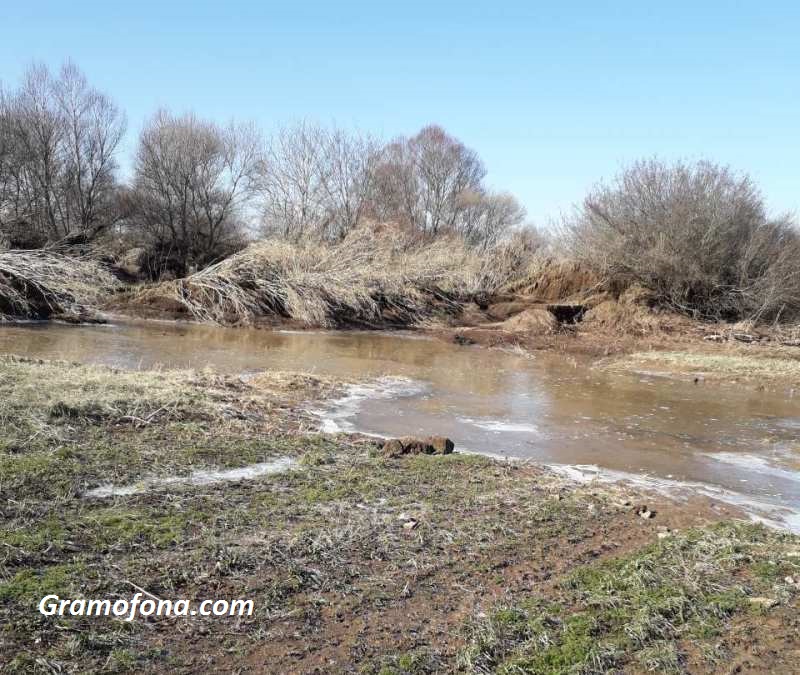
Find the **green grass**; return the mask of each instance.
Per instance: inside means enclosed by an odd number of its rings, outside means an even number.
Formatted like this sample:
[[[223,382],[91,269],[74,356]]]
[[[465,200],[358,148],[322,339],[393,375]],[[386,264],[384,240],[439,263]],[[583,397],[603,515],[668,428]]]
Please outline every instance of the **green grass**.
[[[6,601],[15,600],[25,605],[30,613],[30,604],[38,601],[44,596],[50,593],[58,593],[63,597],[72,590],[80,575],[86,569],[80,562],[51,565],[40,570],[30,569],[22,569],[9,578],[0,582],[0,600]]]
[[[780,575],[800,572],[800,560],[785,557],[796,545],[796,539],[755,525],[725,524],[672,536],[650,546],[607,563],[579,569],[561,582],[561,599],[556,604],[534,596],[516,604],[498,608],[486,619],[475,623],[470,630],[470,644],[461,657],[466,668],[482,672],[546,674],[597,672],[633,666],[660,672],[682,672],[687,640],[697,648],[700,642],[711,648],[734,615],[755,611],[747,598],[766,595],[788,603],[797,596],[797,590]],[[764,575],[764,570],[780,569],[780,573]]]

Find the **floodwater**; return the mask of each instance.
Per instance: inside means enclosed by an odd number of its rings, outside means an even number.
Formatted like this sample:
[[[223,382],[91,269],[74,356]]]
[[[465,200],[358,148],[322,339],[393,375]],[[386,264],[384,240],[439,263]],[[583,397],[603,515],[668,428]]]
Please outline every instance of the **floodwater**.
[[[122,322],[98,326],[74,326],[54,324],[20,324],[0,326],[0,352],[43,358],[106,364],[122,368],[177,367],[212,367],[223,372],[244,373],[268,369],[307,371],[357,382],[341,398],[321,404],[314,410],[324,431],[358,431],[381,436],[434,434],[452,437],[458,449],[537,460],[580,480],[632,480],[669,493],[698,493],[739,505],[757,516],[800,531],[800,398],[668,379],[652,375],[600,373],[572,359],[550,355],[525,356],[511,352],[459,346],[408,334],[369,332],[301,332],[234,329],[164,322]]]

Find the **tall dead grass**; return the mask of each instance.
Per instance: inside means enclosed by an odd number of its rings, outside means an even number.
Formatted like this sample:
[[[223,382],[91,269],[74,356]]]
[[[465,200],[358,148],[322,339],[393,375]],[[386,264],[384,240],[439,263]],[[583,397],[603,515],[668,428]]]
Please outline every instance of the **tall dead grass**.
[[[480,293],[490,293],[507,283],[517,271],[519,263],[513,250],[501,247],[487,253],[478,253],[456,238],[440,238],[424,244],[394,228],[363,226],[338,243],[328,244],[315,241],[292,243],[281,240],[266,240],[253,244],[243,251],[184,279],[163,283],[141,292],[139,299],[145,304],[179,304],[196,320],[221,324],[249,324],[263,316],[279,316],[292,319],[308,326],[329,327],[348,325],[413,325],[439,314],[456,313],[464,303]]]
[[[72,257],[46,250],[16,250],[0,252],[0,320],[62,318],[78,319],[89,316],[91,306],[96,304],[116,287],[119,282],[102,265],[92,259]]]

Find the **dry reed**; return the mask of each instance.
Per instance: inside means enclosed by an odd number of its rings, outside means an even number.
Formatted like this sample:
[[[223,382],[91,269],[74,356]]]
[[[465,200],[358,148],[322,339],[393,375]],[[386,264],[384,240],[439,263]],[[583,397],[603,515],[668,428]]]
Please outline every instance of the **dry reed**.
[[[88,316],[90,306],[98,302],[116,287],[119,282],[103,266],[91,259],[71,257],[45,250],[0,251],[0,320],[25,319],[42,319],[54,317],[77,318]]]
[[[266,240],[253,244],[243,251],[184,279],[163,283],[141,292],[141,301],[150,303],[159,299],[181,305],[196,320],[221,324],[249,324],[260,317],[274,315],[292,319],[309,326],[331,327],[346,325],[413,325],[439,314],[456,313],[464,303],[480,293],[492,292],[507,282],[516,271],[517,264],[510,252],[502,249],[481,253],[467,247],[458,239],[442,238],[424,244],[414,241],[400,232],[384,228],[379,234],[371,227],[362,227],[337,244],[310,242],[296,244],[278,240]]]

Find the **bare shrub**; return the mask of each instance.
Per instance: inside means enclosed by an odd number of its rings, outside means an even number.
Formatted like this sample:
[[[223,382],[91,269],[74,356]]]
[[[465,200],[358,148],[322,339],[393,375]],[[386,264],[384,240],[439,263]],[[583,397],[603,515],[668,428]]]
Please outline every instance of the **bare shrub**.
[[[657,302],[678,311],[699,317],[718,319],[752,318],[763,321],[796,315],[800,310],[800,235],[789,219],[769,219],[760,193],[748,177],[735,174],[727,168],[707,162],[666,164],[657,160],[640,161],[623,171],[610,185],[601,184],[592,191],[565,228],[567,246],[573,255],[606,275],[619,288],[637,281],[653,291]]]

